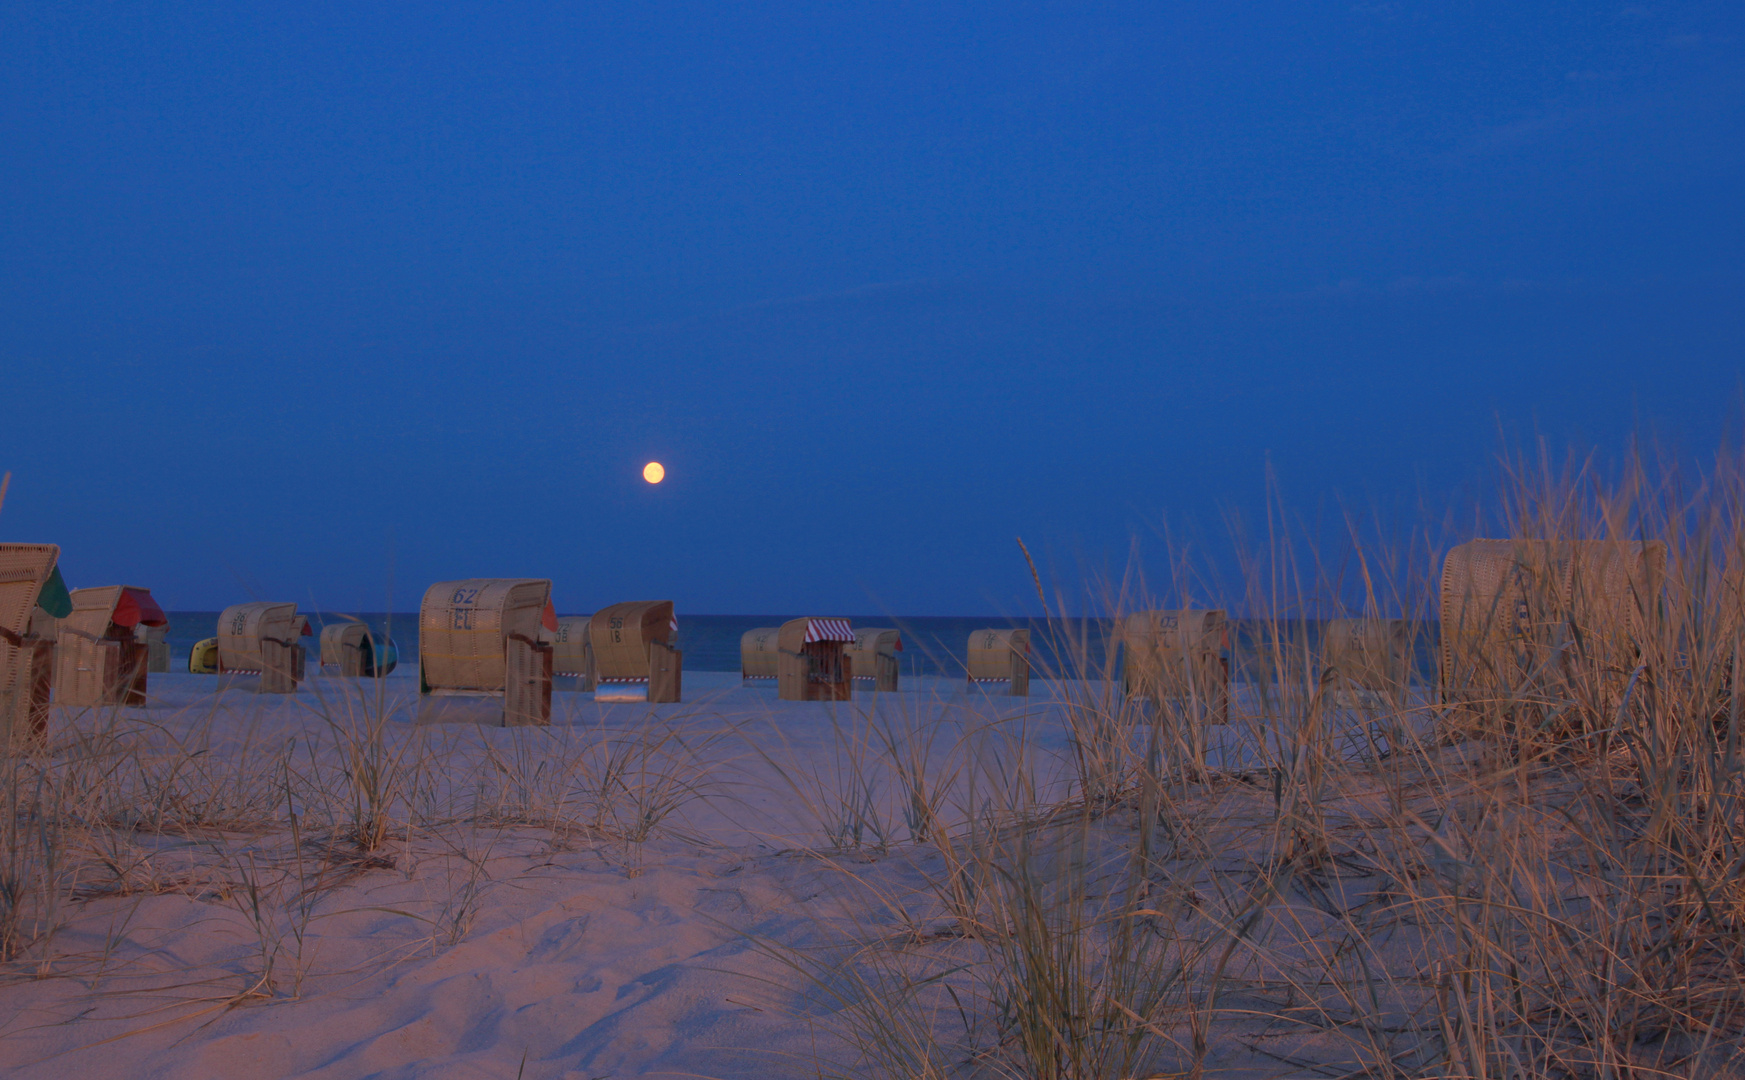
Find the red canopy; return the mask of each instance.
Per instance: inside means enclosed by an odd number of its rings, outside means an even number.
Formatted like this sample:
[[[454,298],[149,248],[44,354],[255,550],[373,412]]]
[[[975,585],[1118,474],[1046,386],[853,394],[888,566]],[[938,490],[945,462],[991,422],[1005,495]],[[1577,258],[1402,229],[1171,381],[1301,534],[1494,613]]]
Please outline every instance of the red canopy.
[[[556,619],[555,610],[553,604],[548,600],[542,612],[541,619],[541,624],[543,628],[554,633],[558,630],[558,625]]]
[[[166,615],[147,590],[125,586],[111,616],[112,623],[123,628],[131,628],[141,623],[150,627],[166,626],[168,622]]]

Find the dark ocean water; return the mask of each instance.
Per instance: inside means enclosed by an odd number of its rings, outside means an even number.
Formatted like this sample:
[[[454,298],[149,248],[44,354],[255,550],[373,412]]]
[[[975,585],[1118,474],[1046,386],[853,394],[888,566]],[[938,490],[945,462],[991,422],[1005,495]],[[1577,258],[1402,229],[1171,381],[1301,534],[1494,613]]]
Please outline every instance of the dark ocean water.
[[[982,616],[956,617],[916,616],[849,616],[854,627],[895,627],[903,633],[902,672],[907,675],[962,676],[968,637],[975,629],[1029,626],[1039,667],[1050,672],[1101,671],[1111,623],[1104,619],[1061,620],[1019,619]],[[683,615],[679,617],[678,647],[684,652],[684,668],[695,671],[740,671],[740,638],[749,629],[778,626],[794,615]],[[173,670],[184,670],[193,643],[215,635],[219,612],[169,612]],[[415,663],[417,656],[417,612],[358,614],[375,632],[389,632],[399,646],[402,664]],[[1418,642],[1419,663],[1425,672],[1433,670],[1433,636]],[[1235,645],[1239,652],[1251,638],[1254,624],[1239,620],[1234,623]],[[317,644],[309,640],[309,664],[317,662]],[[322,616],[310,614],[317,635],[321,630]],[[1318,624],[1310,623],[1307,632],[1317,638]]]

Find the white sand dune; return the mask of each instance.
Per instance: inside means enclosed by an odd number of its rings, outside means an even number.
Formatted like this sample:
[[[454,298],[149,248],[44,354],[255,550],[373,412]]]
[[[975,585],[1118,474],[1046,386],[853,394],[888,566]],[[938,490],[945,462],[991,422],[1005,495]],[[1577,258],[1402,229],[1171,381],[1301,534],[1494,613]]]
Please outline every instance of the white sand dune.
[[[518,744],[537,756],[559,741],[570,752],[608,728],[630,733],[661,722],[705,748],[694,782],[702,791],[638,850],[593,833],[534,826],[456,826],[440,843],[418,833],[391,839],[377,868],[331,867],[295,942],[296,902],[271,886],[296,859],[282,830],[259,835],[197,829],[180,836],[140,833],[131,893],[93,880],[89,897],[65,912],[43,978],[0,984],[0,1064],[15,1077],[515,1077],[583,1077],[688,1074],[724,1076],[810,1075],[815,1034],[794,1019],[793,974],[752,947],[750,934],[801,946],[832,919],[823,867],[796,852],[824,843],[758,752],[825,771],[850,707],[775,702],[773,687],[740,688],[738,677],[692,673],[683,705],[596,704],[578,695],[558,694],[554,730],[418,729],[404,719],[417,685],[399,674],[388,680],[390,752],[424,739],[423,783],[464,785],[480,776],[480,760]],[[348,723],[359,711],[355,687],[314,679],[292,699],[215,688],[212,676],[154,675],[152,707],[127,714],[160,729],[159,748],[195,745],[208,760],[264,759],[286,742],[306,743],[331,771],[342,766],[327,714]],[[972,717],[971,724],[1045,710],[1020,701],[965,696],[959,685],[924,679],[880,708]],[[250,857],[262,882],[265,929],[233,878]],[[305,852],[304,876],[316,876],[321,854]],[[477,908],[470,924],[458,907],[470,900]]]
[[[384,680],[388,720],[373,751],[391,792],[389,837],[366,859],[347,835],[375,685],[314,678],[294,697],[263,696],[198,675],[152,676],[153,705],[118,716],[61,717],[68,730],[107,731],[131,749],[92,791],[92,816],[108,825],[67,843],[81,849],[55,933],[0,990],[0,1066],[13,1078],[444,1077],[818,1076],[819,1062],[853,1057],[815,1018],[839,1004],[795,969],[817,950],[871,933],[926,934],[947,919],[923,879],[929,848],[906,843],[904,792],[878,733],[916,754],[942,790],[937,810],[948,821],[1024,779],[1043,801],[1072,795],[1072,758],[1052,684],[1038,683],[1030,700],[971,693],[955,680],[909,679],[902,693],[840,705],[777,703],[772,685],[741,686],[737,675],[688,673],[683,705],[607,704],[560,693],[550,730],[411,724],[416,676]],[[1242,738],[1230,727],[1212,754],[1236,760]]]

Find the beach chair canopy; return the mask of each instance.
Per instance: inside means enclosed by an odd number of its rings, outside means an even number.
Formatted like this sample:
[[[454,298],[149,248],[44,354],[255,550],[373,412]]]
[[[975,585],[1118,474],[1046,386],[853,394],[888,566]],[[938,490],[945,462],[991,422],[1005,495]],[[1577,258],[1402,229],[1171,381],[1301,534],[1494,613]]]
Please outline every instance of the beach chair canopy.
[[[259,672],[268,669],[266,649],[274,646],[285,649],[295,648],[300,637],[311,633],[308,620],[297,612],[295,602],[252,602],[230,606],[222,612],[218,621],[219,663],[221,670],[228,672]]]
[[[109,586],[73,590],[70,594],[72,609],[62,621],[61,628],[93,639],[106,637],[113,628],[131,631],[137,625],[156,626],[168,625],[167,617],[146,588],[127,586]]]
[[[1013,670],[1012,654],[1027,657],[1030,643],[1030,630],[1026,628],[987,628],[973,631],[968,635],[966,656],[968,675],[971,680],[990,681],[1011,679]]]
[[[1323,625],[1321,647],[1322,671],[1333,670],[1338,678],[1360,689],[1383,691],[1404,687],[1412,672],[1411,655],[1413,626],[1408,620],[1371,618],[1331,619]]]
[[[28,630],[45,584],[55,572],[59,550],[56,544],[0,544],[0,631],[0,638],[10,645],[18,645]]]
[[[345,649],[357,649],[367,639],[369,632],[367,626],[361,622],[349,621],[324,625],[320,635],[320,665],[343,665]]]
[[[1454,547],[1445,558],[1440,590],[1441,638],[1440,667],[1445,688],[1479,675],[1487,679],[1510,672],[1508,679],[1526,674],[1514,667],[1537,662],[1516,645],[1548,644],[1558,635],[1571,630],[1587,656],[1610,666],[1627,665],[1641,633],[1656,613],[1666,569],[1667,551],[1664,542],[1478,539]]]
[[[553,662],[554,674],[565,676],[584,676],[587,670],[589,628],[592,616],[563,616],[556,619],[557,628],[553,635]]]
[[[892,628],[855,628],[851,630],[853,641],[848,647],[850,652],[872,654],[878,653],[891,654],[903,651],[903,645],[899,631]]]
[[[741,638],[742,678],[776,678],[778,674],[777,666],[779,627],[764,627],[747,631]]]
[[[550,602],[550,579],[466,579],[436,583],[428,588],[421,603],[419,629],[419,654],[426,688],[503,692],[506,678],[506,647],[513,636],[529,642],[541,642],[543,632],[556,633],[558,621]]]
[[[1195,652],[1214,651],[1227,647],[1227,623],[1224,611],[1212,609],[1185,609],[1181,610],[1136,612],[1128,615],[1121,625],[1121,640],[1128,648],[1167,656]]]
[[[649,675],[650,650],[655,644],[670,645],[677,628],[673,601],[640,601],[614,604],[600,610],[591,617],[589,631],[596,672],[600,679],[646,679]]]
[[[796,652],[804,645],[814,643],[835,643],[852,644],[856,639],[849,620],[842,618],[818,617],[803,617],[786,622],[779,628],[778,645],[781,650]]]

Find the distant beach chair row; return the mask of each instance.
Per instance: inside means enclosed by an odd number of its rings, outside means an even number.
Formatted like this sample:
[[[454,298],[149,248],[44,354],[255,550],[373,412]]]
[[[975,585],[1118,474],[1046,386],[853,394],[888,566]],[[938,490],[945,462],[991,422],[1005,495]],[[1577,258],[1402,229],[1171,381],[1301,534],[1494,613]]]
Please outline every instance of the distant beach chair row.
[[[742,682],[775,680],[780,700],[848,700],[856,682],[869,682],[875,692],[898,692],[900,676],[899,654],[904,648],[899,629],[882,627],[854,628],[843,618],[801,617],[777,627],[762,627],[744,633],[741,639]],[[1030,667],[1029,630],[992,628],[970,632],[965,645],[968,684],[1006,683],[1009,695],[1027,696]]]
[[[1661,542],[1480,540],[1456,546],[1446,556],[1441,575],[1437,699],[1450,707],[1516,695],[1579,661],[1603,673],[1605,693],[1618,698],[1642,655],[1641,641],[1657,618],[1668,553]],[[556,618],[547,579],[467,579],[437,583],[426,590],[419,614],[420,716],[467,713],[508,725],[549,723],[554,676],[601,697],[677,703],[682,695],[682,655],[672,644],[678,628],[671,601],[617,603],[586,617]],[[0,544],[0,727],[7,740],[45,733],[50,704],[85,707],[143,705],[150,671],[168,671],[167,618],[147,588],[123,585],[68,590],[60,575],[56,544]],[[880,693],[898,690],[903,637],[892,627],[853,628],[844,618],[810,616],[747,632],[741,640],[742,680],[774,679],[780,700],[848,700],[858,679]],[[1118,622],[1113,643],[1122,650],[1121,689],[1130,698],[1193,703],[1209,723],[1226,722],[1230,704],[1230,625],[1223,610],[1133,612]],[[304,678],[304,638],[314,636],[310,622],[292,603],[252,602],[225,609],[214,636],[194,646],[190,671],[257,676],[261,692],[291,693]],[[1322,627],[1319,662],[1337,690],[1373,694],[1408,691],[1417,681],[1415,651],[1422,624],[1373,618],[1331,620]],[[1011,695],[1027,696],[1031,664],[1029,631],[992,628],[972,632],[965,643],[968,685],[1004,684]],[[320,643],[322,669],[345,678],[386,675],[398,662],[393,640],[353,620],[323,628]]]

